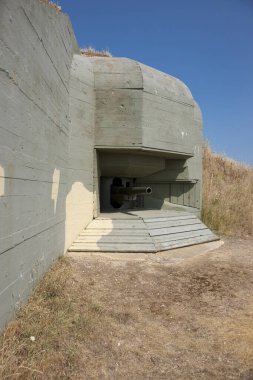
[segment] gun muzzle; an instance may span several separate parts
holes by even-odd
[[[152,194],[152,188],[150,187],[127,187],[113,186],[112,185],[111,190],[112,195],[129,195],[127,196],[136,195],[148,195]]]

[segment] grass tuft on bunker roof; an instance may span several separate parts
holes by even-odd
[[[89,57],[112,57],[112,54],[107,50],[103,50],[99,51],[92,47],[88,47],[86,48],[82,48],[80,49],[81,53],[81,55]]]
[[[52,1],[46,0],[40,0],[40,2],[45,4],[53,8],[58,12],[62,11],[61,10],[61,6],[60,6]]]

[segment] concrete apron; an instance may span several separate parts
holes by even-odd
[[[77,251],[69,252],[68,255],[73,258],[78,260],[80,259],[95,260],[93,261],[102,260],[108,260],[115,266],[121,266],[126,264],[129,262],[133,262],[150,264],[151,272],[154,265],[173,265],[179,264],[188,260],[200,257],[200,256],[217,249],[225,243],[221,240],[205,243],[163,251],[155,253],[147,253],[113,252],[81,252]]]
[[[216,241],[220,240],[208,227],[199,220],[197,216],[188,212],[171,210],[170,211],[152,210],[143,210],[141,211],[134,211],[107,213],[102,214],[91,222],[81,233],[69,248],[68,252],[108,252],[151,253],[155,253],[168,250]]]

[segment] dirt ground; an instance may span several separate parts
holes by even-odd
[[[228,238],[224,245],[207,253],[199,247],[157,255],[115,254],[94,255],[90,254],[72,255],[56,266],[35,293],[16,321],[10,324],[7,330],[2,350],[2,363],[0,360],[0,377],[17,379],[137,379],[165,379],[235,379],[248,380],[253,379],[253,239]],[[7,348],[11,343],[16,347],[11,356]],[[55,289],[53,284],[60,284]],[[31,343],[31,336],[36,340]]]

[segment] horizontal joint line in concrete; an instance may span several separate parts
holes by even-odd
[[[177,103],[190,107],[194,108],[194,105],[181,101],[177,100],[164,96],[162,96],[158,94],[156,94],[156,97],[160,97],[161,98],[166,99],[172,102]],[[145,90],[143,92],[148,94],[155,95],[152,92],[146,91]]]
[[[20,277],[17,277],[15,280],[8,284],[8,286],[3,289],[0,293],[0,298],[4,293],[4,292],[18,281],[20,280]],[[26,270],[28,271],[22,272],[23,277],[25,277],[26,274],[32,271],[31,270],[31,269]]]
[[[173,180],[157,180],[141,181],[140,179],[138,183],[144,183],[148,182],[150,184],[169,184],[180,183],[185,184],[183,183],[191,184],[195,184],[200,181],[198,180],[185,179],[179,180],[181,179],[177,179]]]
[[[154,236],[170,235],[174,235],[182,232],[176,231],[173,232],[171,232],[167,233],[169,232],[161,233],[161,232],[158,234]],[[174,228],[172,227],[163,227],[159,228],[160,227],[156,228],[150,229],[149,230],[152,234],[154,231],[155,230],[167,230],[171,228]],[[190,230],[186,232],[190,232],[205,230],[210,230],[205,226],[203,224],[203,227],[201,227],[197,230],[193,230],[189,229]],[[183,226],[178,226],[178,228],[182,227]],[[152,236],[153,237],[154,237],[153,233]],[[191,225],[189,226],[194,226],[192,225]],[[187,231],[183,231],[185,232]]]
[[[65,219],[62,219],[62,220],[47,228],[42,230],[35,234],[23,240],[12,246],[6,250],[5,250],[2,252],[0,252],[0,256],[13,249],[19,245],[39,235],[44,232],[49,230],[62,223],[65,223]]]
[[[172,223],[176,223],[180,222],[180,227],[182,227],[186,225],[190,225],[188,224],[190,223],[188,222],[193,220],[197,222],[195,223],[189,224],[191,225],[199,224],[199,222],[195,216],[195,218],[193,217],[192,219],[188,219],[182,220],[184,219],[178,220],[174,219],[172,220],[162,221],[150,222],[146,220],[144,221],[149,229],[163,228],[178,227],[178,225],[174,225],[167,227],[151,227],[147,224],[154,224],[161,223],[165,224],[166,223],[170,224]],[[181,220],[183,223],[185,224],[181,224]]]
[[[120,87],[112,86],[114,87],[109,87],[99,88],[98,91],[106,91],[121,90],[134,90],[143,91],[143,88],[136,87],[138,88],[130,87]]]
[[[2,178],[0,175],[0,178],[9,179],[17,180],[28,181],[35,182],[46,183],[53,184],[57,182],[49,181],[34,179],[25,178],[15,177],[3,176]],[[66,182],[59,182],[59,185],[65,185],[68,183]]]

